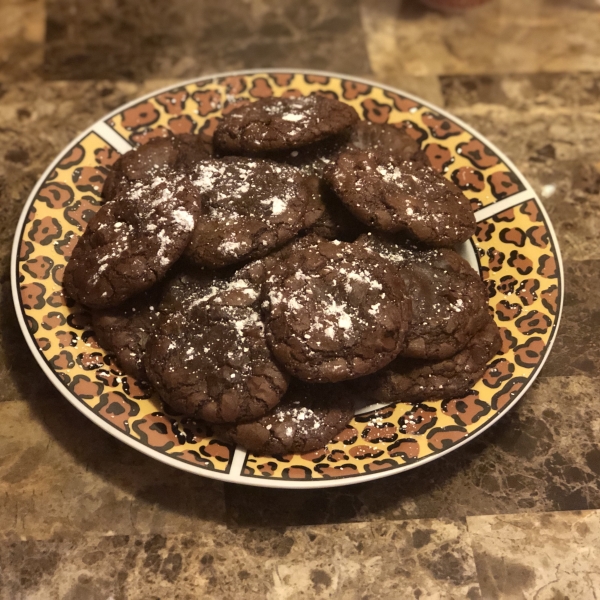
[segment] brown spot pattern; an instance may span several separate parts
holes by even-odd
[[[540,334],[544,334],[548,331],[552,324],[551,320],[547,315],[536,310],[532,310],[524,315],[516,321],[516,326],[523,334],[528,335],[535,333]]]
[[[524,255],[515,250],[511,252],[507,262],[512,267],[516,269],[519,274],[523,275],[527,275],[532,272],[533,268],[533,262],[528,258]]]
[[[45,203],[50,208],[54,209],[67,207],[74,199],[74,194],[70,186],[64,183],[58,182],[51,182],[43,185],[38,194],[38,199]]]
[[[500,358],[493,361],[488,367],[483,377],[483,381],[485,385],[491,388],[498,388],[502,383],[511,378],[515,370],[514,364],[503,358]]]
[[[77,227],[82,233],[87,226],[87,224],[95,214],[99,208],[96,202],[90,201],[89,197],[83,197],[64,210],[64,216],[67,222],[72,225]]]
[[[541,285],[537,279],[524,279],[519,285],[516,292],[524,306],[529,306],[538,299],[537,291]]]
[[[355,100],[358,96],[367,94],[371,92],[372,86],[361,83],[345,80],[342,85],[343,91],[343,98],[350,100]]]
[[[181,115],[173,118],[169,120],[168,124],[170,129],[173,133],[177,135],[182,134],[193,134],[196,127],[196,123],[193,120],[189,115]]]
[[[232,95],[236,95],[242,93],[247,88],[244,76],[229,76],[220,79],[219,82],[221,85],[225,86],[225,90],[226,94]],[[277,75],[270,76],[277,82]],[[287,76],[291,82],[291,76],[287,75]],[[278,85],[285,85],[287,84],[282,84],[278,83]]]
[[[154,129],[150,130],[146,130],[134,133],[131,136],[131,141],[139,145],[143,145],[147,143],[151,140],[157,138],[161,138],[168,137],[169,133],[167,129],[162,126],[159,126]]]
[[[538,274],[548,278],[554,278],[558,277],[557,268],[556,262],[554,257],[550,255],[542,255],[539,259],[539,266],[537,270]]]
[[[385,91],[384,94],[387,97],[392,100],[396,109],[402,112],[410,112],[421,107],[417,102],[410,99],[389,91]]]
[[[112,166],[118,159],[120,155],[117,151],[112,148],[108,147],[104,147],[95,150],[94,152],[95,162],[100,165],[106,167]]]
[[[526,233],[527,237],[533,245],[542,248],[546,248],[549,242],[549,234],[545,226],[541,225],[536,225],[528,229]]]
[[[436,143],[430,143],[425,148],[425,153],[429,161],[432,168],[438,172],[441,173],[445,172],[449,165],[454,162],[454,158],[448,148]]]
[[[180,440],[174,430],[174,422],[161,413],[153,413],[140,420],[133,421],[132,430],[137,434],[142,442],[157,450],[166,451],[180,444]]]
[[[481,242],[485,242],[490,241],[495,230],[495,225],[490,222],[482,222],[477,225],[476,231],[476,235],[477,239]]]
[[[77,243],[80,237],[72,231],[67,231],[62,239],[57,242],[54,246],[57,253],[65,257],[66,258],[70,258],[71,254]]]
[[[514,350],[515,362],[520,366],[527,368],[532,368],[536,366],[541,359],[545,346],[545,345],[542,339],[538,337],[532,337],[524,343],[517,346]]]
[[[429,448],[434,451],[441,451],[451,447],[467,435],[467,430],[462,427],[450,425],[446,427],[432,429],[427,436],[428,444]]]
[[[54,264],[51,258],[44,256],[36,256],[23,264],[23,270],[30,274],[33,277],[39,279],[47,279]]]
[[[231,455],[231,447],[228,445],[218,440],[211,440],[209,443],[200,447],[201,454],[214,459],[220,462],[229,462]]]
[[[542,303],[545,308],[553,315],[557,314],[558,304],[558,286],[553,285],[548,288],[542,292]]]
[[[511,303],[507,300],[501,300],[496,306],[495,313],[497,317],[500,321],[509,321],[514,319],[519,316],[522,310],[522,305],[515,303]]]
[[[489,248],[487,254],[489,261],[489,269],[495,272],[501,270],[503,266],[505,259],[505,254],[502,252],[494,248]]]
[[[428,127],[431,132],[432,136],[438,139],[446,139],[453,136],[459,135],[464,132],[458,125],[443,117],[430,112],[427,112],[422,115],[422,122]]]
[[[399,124],[394,124],[395,127],[401,126],[405,133],[420,144],[427,139],[428,135],[426,131],[410,121],[406,120]]]
[[[197,111],[200,116],[206,116],[220,109],[221,107],[221,94],[215,90],[202,91],[194,92],[192,96],[193,100],[197,103]]]
[[[46,289],[44,285],[35,282],[20,286],[20,297],[24,308],[30,310],[38,310],[44,307],[45,303],[45,297]]]
[[[146,101],[124,111],[122,117],[122,126],[128,130],[132,130],[148,126],[154,123],[159,119],[160,115],[154,105],[150,101]]]
[[[82,161],[85,156],[85,151],[81,144],[77,144],[65,154],[60,161],[57,166],[57,168],[62,169],[68,169],[78,164]]]
[[[172,115],[179,115],[184,111],[186,102],[189,96],[185,89],[177,89],[175,90],[171,90],[158,95],[156,98],[157,103],[161,105],[167,114]]]
[[[58,220],[55,218],[47,216],[41,219],[34,220],[29,231],[29,239],[42,245],[48,245],[61,237],[62,232],[62,228]]]
[[[404,434],[411,435],[423,435],[437,423],[437,412],[436,408],[421,404],[412,406],[411,410],[406,412],[399,420],[400,431]]]
[[[493,395],[492,400],[492,409],[498,411],[502,410],[506,406],[513,401],[523,387],[526,382],[526,378],[518,377],[509,381],[500,391]]]
[[[487,178],[493,195],[497,200],[501,200],[511,196],[524,190],[525,189],[523,185],[518,179],[516,175],[511,172],[506,172],[503,171],[494,173]]]
[[[499,164],[500,160],[494,152],[480,141],[472,138],[469,142],[459,144],[457,147],[457,152],[468,159],[476,167],[484,170]]]
[[[478,192],[485,190],[485,181],[483,175],[479,171],[474,169],[471,167],[461,167],[458,169],[454,170],[451,177],[453,182],[462,190],[472,190]]]
[[[93,410],[107,421],[126,433],[130,432],[129,423],[129,419],[136,416],[139,412],[139,407],[136,403],[129,400],[126,396],[119,392],[115,392],[111,391],[100,396],[100,402]]]
[[[512,275],[508,275],[501,277],[497,286],[497,291],[505,295],[509,295],[513,293],[518,282]]]
[[[361,104],[363,111],[364,118],[369,121],[376,123],[387,123],[391,110],[391,109],[388,105],[380,103],[373,99],[370,98],[363,101]]]
[[[312,84],[318,84],[325,85],[329,83],[329,77],[321,75],[306,75],[304,78],[307,83]],[[288,85],[286,84],[278,84],[281,85]]]
[[[383,442],[393,442],[398,438],[396,426],[392,423],[388,422],[383,423],[376,423],[372,425],[368,425],[362,432],[361,437],[367,441],[375,444]]]
[[[256,98],[267,98],[273,96],[273,90],[269,82],[266,78],[258,78],[254,80],[253,85],[249,90],[250,95]]]
[[[462,426],[467,426],[475,423],[488,414],[490,410],[489,404],[482,400],[477,392],[474,391],[462,398],[443,401],[442,406],[443,412],[451,416],[457,425]]]
[[[419,458],[419,442],[410,438],[402,438],[387,447],[388,454],[392,457],[396,457],[400,458],[406,462],[409,462],[418,458]]]
[[[358,468],[352,464],[346,464],[333,466],[325,463],[317,465],[316,464],[315,471],[321,474],[325,478],[329,479],[330,478],[344,477],[353,476],[358,474]]]

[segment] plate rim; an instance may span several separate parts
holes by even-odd
[[[368,482],[403,473],[436,460],[460,448],[493,426],[520,401],[537,378],[554,345],[560,325],[564,300],[564,267],[556,233],[545,207],[529,182],[511,160],[488,139],[461,119],[444,109],[409,92],[365,78],[339,73],[319,70],[287,68],[258,68],[229,71],[204,75],[170,84],[133,99],[101,117],[73,138],[58,153],[38,179],[23,206],[14,235],[10,263],[10,278],[14,308],[21,331],[32,354],[45,375],[60,394],[82,414],[107,433],[136,450],[162,463],[195,475],[224,482],[259,487],[285,489],[319,489],[345,486]],[[238,449],[236,445],[227,471],[223,472],[200,468],[176,459],[146,445],[139,440],[124,433],[97,415],[80,399],[69,390],[50,367],[36,344],[25,320],[19,289],[18,273],[20,244],[27,216],[41,186],[66,152],[88,135],[99,125],[105,125],[110,118],[139,103],[175,88],[231,76],[239,76],[272,73],[321,76],[357,82],[401,95],[435,111],[456,123],[473,136],[485,142],[519,178],[524,187],[523,191],[515,195],[482,208],[499,207],[487,219],[522,202],[515,202],[515,197],[534,200],[543,217],[549,233],[556,260],[560,292],[554,324],[540,361],[514,399],[482,426],[447,449],[434,453],[415,462],[373,473],[328,479],[297,480],[289,479],[271,479],[267,477],[252,477],[230,473]],[[132,145],[116,131],[112,129],[127,144]]]

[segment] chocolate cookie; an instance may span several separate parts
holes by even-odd
[[[174,311],[162,320],[147,344],[144,362],[150,381],[166,403],[179,412],[194,418],[200,418],[212,423],[226,423],[259,419],[277,404],[287,388],[288,379],[275,362],[265,340],[264,328],[257,311],[258,294],[251,283],[234,278],[215,292],[210,291],[203,296],[186,303],[183,310]]]
[[[273,159],[293,166],[300,169],[303,173],[321,178],[324,174],[326,170],[334,161],[338,153],[348,142],[350,138],[348,131],[343,133],[312,144],[295,149],[270,153],[269,157]]]
[[[279,265],[279,269],[270,276],[264,287],[265,299],[264,304],[267,339],[274,354],[286,370],[300,379],[311,382],[335,382],[362,376],[375,371],[386,365],[400,352],[410,317],[410,303],[406,298],[402,281],[396,274],[392,265],[368,249],[355,244],[323,241],[299,251]]]
[[[272,255],[262,260],[254,261],[237,270],[232,268],[215,271],[201,269],[192,265],[179,263],[177,270],[164,286],[159,305],[160,313],[167,315],[178,312],[186,312],[195,306],[207,304],[218,295],[220,301],[229,306],[250,306],[258,308],[261,288],[268,275],[268,265]]]
[[[205,161],[197,165],[193,181],[201,195],[204,212],[195,229],[186,255],[198,265],[210,267],[220,267],[262,256],[293,238],[303,226],[311,191],[310,184],[297,169],[271,161],[236,157],[228,157],[223,159]]]
[[[158,306],[159,298],[159,291],[156,287],[143,294],[139,295],[122,305],[111,309],[92,311],[92,323],[94,331],[102,348],[115,355],[119,366],[125,373],[134,377],[139,381],[146,381],[147,377],[143,362],[143,357],[147,340],[157,324],[160,314]]]
[[[309,190],[309,194],[302,226],[302,230],[308,230],[318,222],[323,216],[326,210],[326,207],[322,198],[322,183],[319,178],[313,175],[308,175],[306,178],[306,182]]]
[[[192,168],[201,160],[209,158],[212,154],[212,140],[204,134],[186,134],[174,135],[170,134],[166,137],[156,138],[150,140],[145,144],[126,153],[117,160],[110,170],[103,186],[102,195],[105,199],[110,200],[114,199],[120,187],[162,172],[166,170],[188,170]]]
[[[65,269],[63,281],[65,290],[70,297],[91,308],[105,308],[115,306],[131,297],[148,289],[164,276],[169,268],[183,253],[190,240],[200,208],[198,192],[184,175],[172,173],[168,176],[160,176],[135,182],[130,188],[121,190],[115,200],[107,203],[94,215],[76,246]]]
[[[373,151],[390,155],[397,161],[416,161],[428,163],[427,157],[421,149],[420,144],[408,135],[403,128],[388,124],[378,124],[367,121],[360,121],[351,128],[349,145],[364,151]]]
[[[347,424],[352,419],[354,412],[354,403],[347,387],[340,384],[307,384],[294,381],[280,403],[269,413],[256,421],[229,426],[217,426],[214,431],[227,441],[239,444],[254,453],[271,455],[295,452],[302,453],[325,447]]]
[[[388,153],[349,147],[339,154],[336,162],[327,172],[326,178],[343,202],[358,219],[375,228],[387,232],[402,233],[417,241],[438,247],[450,247],[466,240],[475,232],[475,219],[468,200],[458,187],[423,163],[416,161],[400,161]]]
[[[321,182],[319,200],[321,208],[321,213],[318,217],[306,230],[328,240],[337,240],[349,242],[355,241],[359,236],[367,231],[367,227],[361,222],[356,219],[340,201],[334,192],[325,184]]]
[[[439,361],[430,361],[398,357],[380,372],[366,378],[360,382],[361,387],[374,402],[403,402],[414,403],[433,399],[442,400],[464,397],[473,384],[479,380],[485,372],[487,363],[501,349],[501,340],[498,327],[489,315],[483,328],[472,337],[465,348],[452,357]]]
[[[429,251],[412,250],[398,246],[391,241],[370,234],[359,239],[359,243],[365,244],[386,259],[394,263],[405,284],[406,292],[412,301],[412,318],[406,334],[406,346],[401,352],[402,356],[426,359],[441,359],[450,357],[463,348],[488,319],[488,301],[486,287],[480,277],[464,259],[451,249],[437,249]]]
[[[339,134],[358,121],[358,115],[352,107],[342,102],[321,96],[314,96],[291,98],[268,98],[259,100],[232,110],[219,124],[214,135],[215,149],[224,154],[260,154],[277,150],[285,150],[299,148]]]

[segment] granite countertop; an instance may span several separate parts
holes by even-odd
[[[358,599],[490,598],[585,599],[600,596],[600,351],[600,287],[600,4],[595,0],[497,0],[463,15],[446,16],[423,9],[415,0],[247,0],[235,3],[212,0],[89,2],[85,0],[5,0],[0,7],[0,266],[0,599],[248,598],[253,599],[339,598]],[[72,137],[108,111],[148,91],[176,80],[229,69],[274,66],[328,69],[366,77],[410,91],[448,109],[488,137],[512,159],[542,196],[559,238],[566,277],[565,305],[557,342],[540,376],[515,409],[487,432],[449,456],[409,472],[373,482],[320,491],[278,491],[225,484],[178,471],[134,451],[93,425],[55,391],[36,365],[19,331],[10,295],[9,258],[14,228],[29,192],[49,162]]]

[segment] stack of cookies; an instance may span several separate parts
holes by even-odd
[[[66,294],[92,310],[94,327],[102,347],[114,354],[125,373],[150,383],[172,410],[210,424],[216,434],[258,453],[275,454],[309,451],[326,445],[352,418],[357,397],[364,402],[407,402],[460,397],[481,377],[490,358],[500,349],[499,332],[488,312],[485,286],[473,270],[452,248],[472,236],[475,224],[469,203],[458,188],[431,168],[418,144],[400,127],[361,122],[353,108],[334,99],[318,96],[266,99],[238,106],[223,118],[212,139],[199,135],[172,135],[154,140],[120,157],[103,186],[104,203],[80,239],[64,272]]]

